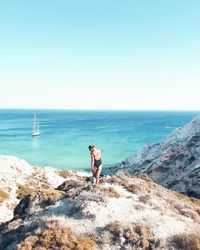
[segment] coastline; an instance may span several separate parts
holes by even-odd
[[[39,138],[31,138],[34,110],[12,110],[2,112],[0,109],[0,144],[1,154],[8,155],[15,155],[28,161],[33,165],[46,166],[54,166],[61,169],[74,169],[77,171],[90,168],[90,158],[87,147],[91,143],[96,145],[102,152],[104,167],[111,166],[128,157],[139,150],[145,145],[151,143],[159,142],[175,128],[183,125],[193,119],[197,113],[192,112],[187,112],[133,111],[124,112],[124,111],[74,111],[55,111],[35,110],[40,126],[41,134]],[[166,122],[167,120],[168,128],[166,128]]]

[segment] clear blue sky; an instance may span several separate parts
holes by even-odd
[[[174,0],[78,0],[69,1],[65,0],[22,0],[0,1],[0,108],[25,108],[114,109],[187,109],[200,110],[200,0]]]

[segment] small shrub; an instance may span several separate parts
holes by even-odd
[[[171,244],[175,247],[179,249],[186,250],[200,250],[200,235],[198,234],[179,234],[181,235],[176,235],[171,238]]]
[[[58,173],[58,175],[64,178],[68,178],[73,176],[73,173],[69,172],[71,171],[64,170],[60,170],[56,173]]]
[[[120,196],[120,194],[112,187],[104,188],[100,187],[100,191],[105,193],[108,197],[113,198],[119,198]]]
[[[0,190],[0,203],[1,203],[5,200],[9,198],[9,196],[6,192],[1,189]]]
[[[117,239],[122,236],[123,236],[123,226],[119,223],[121,222],[115,221],[113,222],[112,222],[108,224],[105,226],[105,230],[110,232],[112,234],[113,238],[113,240]]]
[[[151,195],[147,194],[148,195],[141,196],[139,197],[139,201],[144,203],[148,203],[150,201],[151,197]]]
[[[65,192],[56,190],[46,189],[48,190],[39,190],[31,199],[31,203],[36,205],[33,206],[36,208],[36,206],[43,208],[44,208],[48,206],[53,205],[58,201],[66,197]]]
[[[142,173],[138,175],[138,178],[142,179],[148,182],[153,182],[151,178],[146,174],[144,173]]]
[[[143,224],[134,224],[130,227],[126,227],[119,222],[115,221],[106,225],[103,237],[104,239],[104,234],[109,244],[112,245],[116,244],[116,243],[122,247],[122,249],[141,249],[146,250],[160,248],[161,244],[161,241],[153,239],[153,234],[150,229],[145,227]],[[108,233],[109,231],[110,235],[109,237]]]
[[[59,227],[55,228],[48,228],[44,230],[41,234],[26,237],[25,239],[16,246],[16,250],[26,250],[28,249],[35,250],[52,249],[57,250],[64,249],[68,250],[72,249],[77,250],[92,250],[97,249],[97,247],[94,241],[87,237],[83,236],[78,237],[69,229],[63,229]]]
[[[111,177],[108,181],[108,182],[115,183],[116,183],[123,186],[126,184],[125,180],[120,176],[115,175]]]
[[[24,217],[28,215],[28,214],[32,214],[51,205],[53,205],[58,201],[66,197],[66,193],[58,190],[50,190],[46,189],[44,190],[38,190],[34,192],[31,194],[27,195],[21,199],[19,203],[15,208],[13,212],[15,217]]]
[[[36,196],[38,196],[41,201],[45,204],[49,204],[47,203],[53,204],[61,198],[66,196],[65,193],[65,192],[57,190],[51,189],[46,189],[42,190],[39,190],[39,191]]]
[[[136,194],[140,193],[141,189],[141,187],[135,184],[129,184],[131,185],[127,185],[126,188],[128,191],[133,193]]]

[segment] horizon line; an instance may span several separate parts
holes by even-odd
[[[44,110],[55,111],[53,110],[62,111],[141,111],[150,112],[154,111],[173,112],[200,112],[200,110],[190,109],[90,109],[66,108],[31,108],[24,108],[18,107],[20,108],[0,108],[0,110]]]

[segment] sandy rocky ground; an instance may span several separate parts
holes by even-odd
[[[32,166],[23,160],[14,157],[0,156],[0,189],[10,196],[0,200],[0,219],[2,223],[0,227],[0,249],[11,250],[9,249],[26,250],[33,249],[37,250],[52,249],[102,249],[106,250],[125,249],[200,249],[200,200],[188,197],[173,191],[164,188],[155,183],[144,174],[138,176],[122,173],[116,175],[103,177],[100,187],[94,187],[91,183],[90,174],[70,171],[61,171],[53,168]]]

